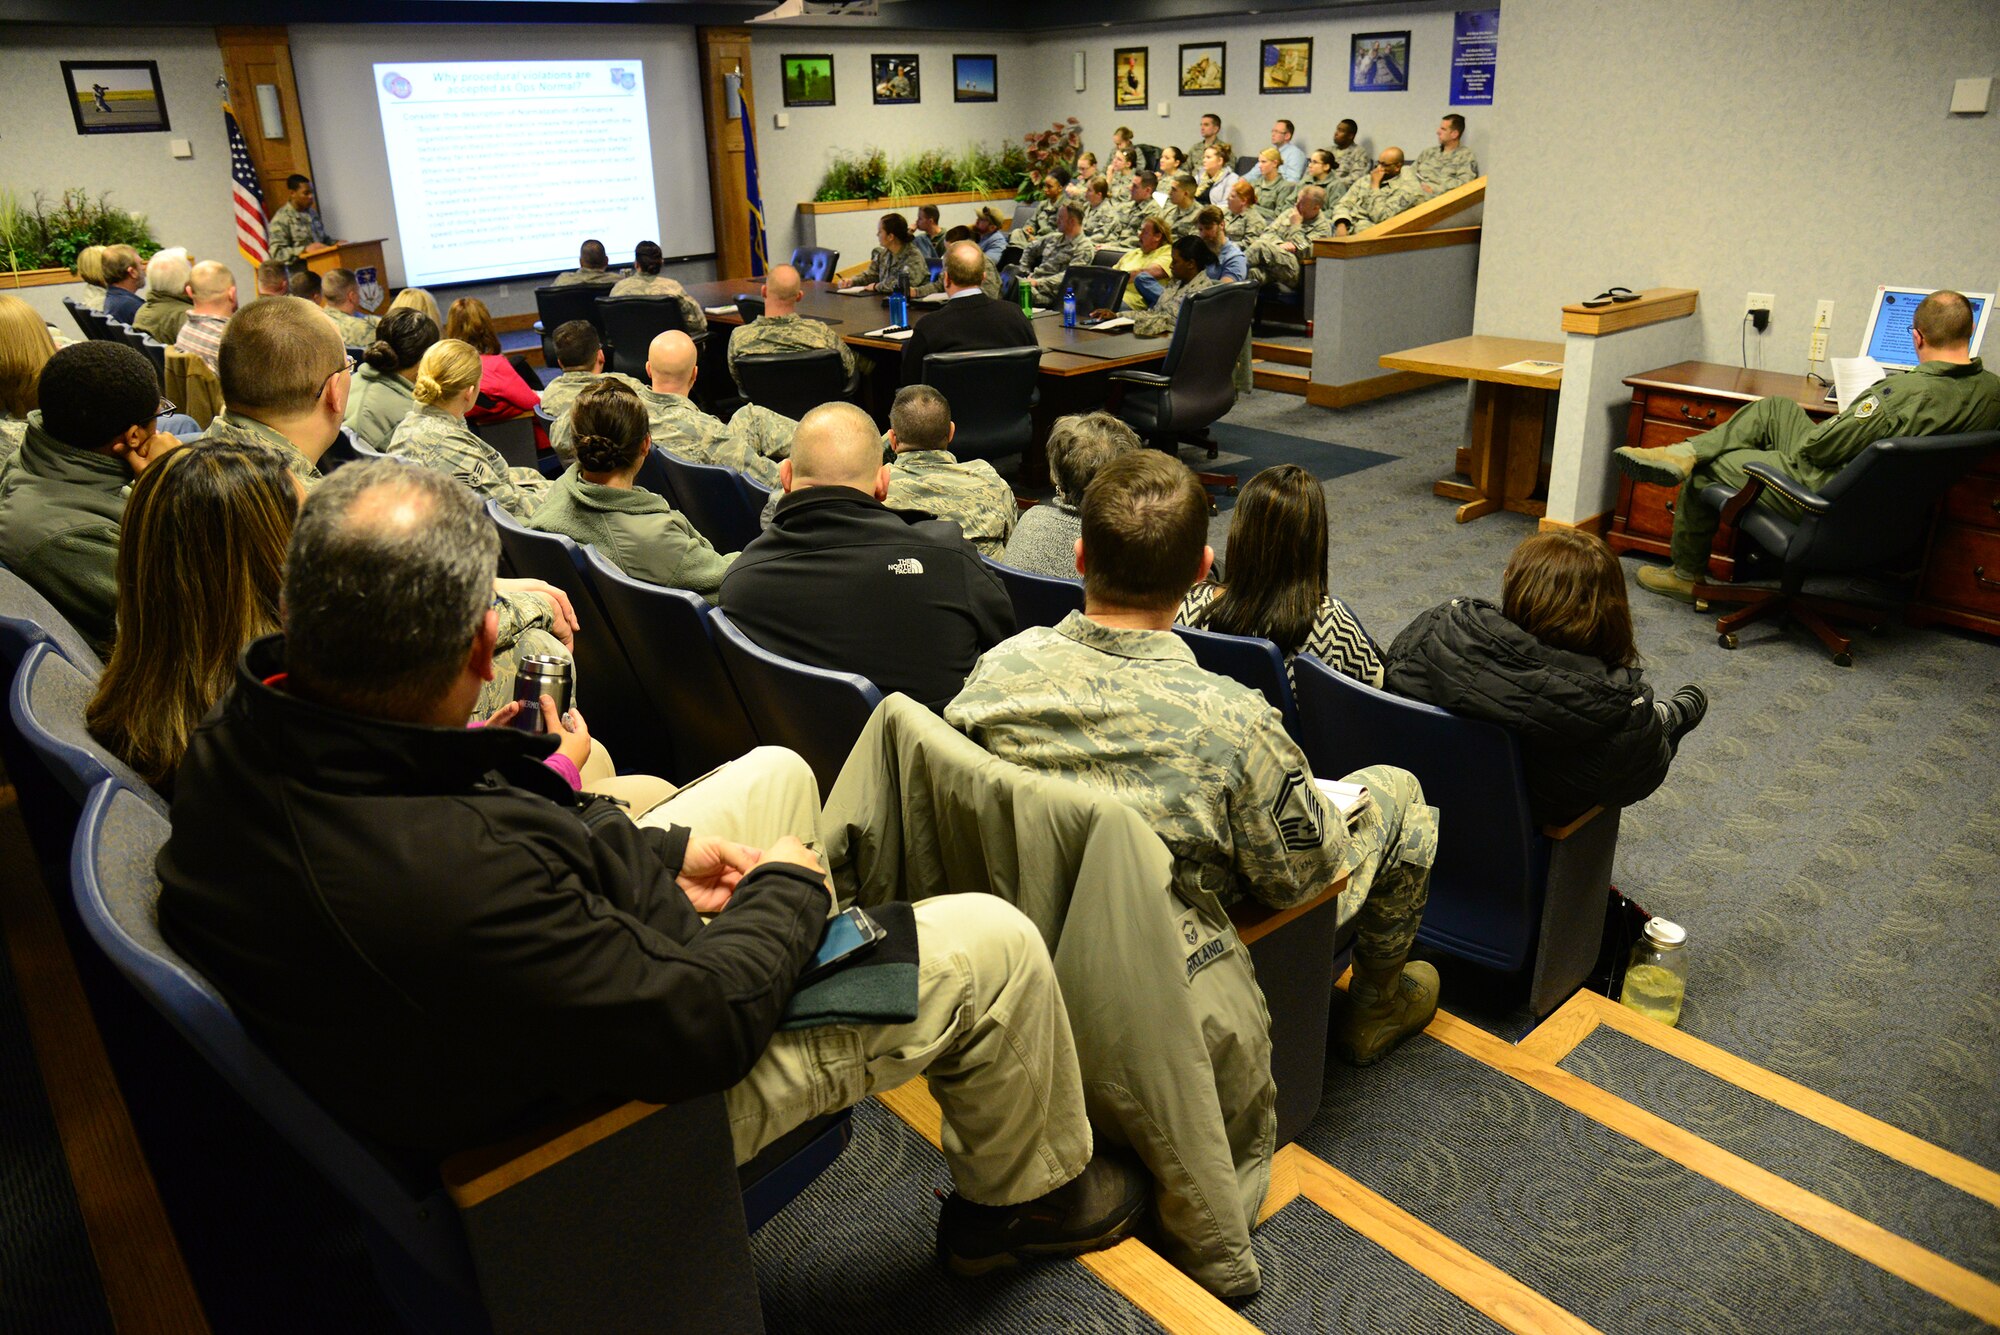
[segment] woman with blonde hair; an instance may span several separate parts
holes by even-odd
[[[0,465],[13,458],[26,435],[28,414],[38,407],[38,384],[42,368],[55,353],[56,346],[44,319],[22,299],[0,293]]]
[[[155,787],[168,788],[196,727],[232,685],[238,656],[251,640],[278,630],[283,565],[303,492],[278,452],[261,446],[216,442],[199,448],[173,450],[142,472],[132,486],[121,525],[116,571],[118,595],[117,638],[85,717],[90,732]]]
[[[427,290],[420,288],[405,288],[390,302],[389,311],[408,309],[417,311],[427,316],[442,330],[444,323],[444,316],[435,299]]]
[[[509,467],[499,453],[467,426],[466,415],[478,397],[482,368],[480,355],[470,344],[458,339],[441,339],[422,354],[412,388],[413,407],[396,427],[384,452],[403,456],[455,477],[482,497],[494,501],[523,522],[535,512],[549,488],[549,480],[534,468]]]
[[[85,285],[82,293],[72,299],[77,306],[100,311],[104,308],[106,280],[102,261],[105,247],[91,244],[79,252],[73,269]]]
[[[460,340],[472,346],[481,355],[482,369],[479,394],[466,420],[479,424],[510,420],[533,412],[539,404],[538,379],[523,360],[505,356],[486,304],[477,298],[459,298],[452,303],[442,331],[445,338]]]

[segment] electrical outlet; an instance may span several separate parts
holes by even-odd
[[[1745,313],[1760,309],[1770,312],[1773,308],[1774,298],[1772,294],[1753,292],[1748,293],[1746,302]]]
[[[1813,324],[1817,328],[1824,330],[1830,329],[1832,322],[1835,303],[1829,299],[1820,299],[1816,305]]]
[[[1811,333],[1809,340],[1809,362],[1823,362],[1826,358],[1827,334],[1824,327],[1815,327]]]

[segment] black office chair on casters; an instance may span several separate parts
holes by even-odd
[[[938,390],[949,403],[956,430],[950,449],[961,460],[992,458],[1022,453],[1034,439],[1033,410],[1039,399],[1038,380],[1042,350],[1038,344],[1024,347],[932,354],[923,359],[922,382]]]
[[[748,401],[795,419],[802,418],[811,408],[844,398],[847,374],[837,349],[742,354],[737,357],[732,369]]]
[[[565,323],[580,319],[590,322],[603,335],[603,325],[596,309],[596,300],[609,289],[591,283],[536,288],[535,295],[538,317],[535,328],[541,339],[546,365],[552,367],[559,365],[553,341],[554,331]]]
[[[1219,449],[1206,430],[1233,408],[1236,398],[1234,375],[1239,353],[1248,335],[1258,292],[1251,284],[1231,283],[1204,289],[1182,302],[1161,371],[1126,370],[1112,372],[1110,382],[1122,394],[1112,403],[1113,411],[1153,447],[1177,454],[1181,442],[1189,440],[1204,444],[1208,458],[1216,458]],[[1234,494],[1240,479],[1235,474],[1197,473],[1204,485]]]
[[[798,247],[792,253],[791,262],[805,281],[826,281],[833,277],[838,268],[839,250],[819,247]]]
[[[1851,639],[1833,627],[1834,618],[1875,628],[1885,619],[1885,612],[1802,592],[1807,576],[1881,569],[1921,553],[1936,505],[1947,488],[2000,447],[2000,430],[1945,436],[1897,438],[1875,442],[1815,492],[1767,464],[1748,464],[1749,479],[1740,489],[1717,483],[1701,489],[1699,500],[1720,510],[1724,529],[1739,545],[1745,537],[1781,562],[1778,589],[1698,582],[1693,590],[1698,611],[1711,602],[1747,604],[1716,621],[1719,643],[1728,650],[1738,648],[1738,630],[1753,621],[1784,616],[1809,628],[1841,667],[1851,666]],[[1753,503],[1768,489],[1804,512],[1797,520]],[[2000,583],[1975,564],[1973,580]]]
[[[595,307],[601,334],[609,344],[606,369],[621,372],[646,382],[649,377],[646,366],[650,345],[659,334],[675,330],[686,332],[700,345],[706,336],[689,331],[679,299],[675,297],[631,297],[615,298],[599,296]]]

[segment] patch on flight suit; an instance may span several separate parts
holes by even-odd
[[[1871,394],[1855,406],[1855,417],[1859,419],[1865,419],[1872,416],[1880,406],[1880,401],[1875,395]]]
[[[1178,922],[1180,938],[1186,948],[1185,959],[1185,980],[1189,982],[1203,969],[1227,953],[1231,947],[1231,937],[1203,922],[1198,910],[1190,908],[1181,915]]]
[[[1311,777],[1302,771],[1292,770],[1288,772],[1271,810],[1286,851],[1299,852],[1321,847],[1324,842],[1319,805]]]

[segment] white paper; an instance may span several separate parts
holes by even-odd
[[[1315,783],[1321,793],[1339,812],[1351,828],[1366,810],[1371,800],[1369,792],[1366,787],[1317,777]]]
[[[872,294],[874,290],[870,285],[857,285],[838,288],[837,293],[843,295],[861,295]]]
[[[862,333],[860,337],[881,338],[898,341],[905,340],[911,337],[914,331],[907,328],[898,330],[893,326],[886,326],[882,328]]]
[[[941,291],[916,299],[923,303],[941,305],[952,299],[949,294]]]
[[[1112,331],[1126,329],[1133,327],[1134,322],[1131,317],[1121,315],[1109,318],[1088,327],[1094,330],[1099,331]]]
[[[721,316],[736,314],[739,308],[735,303],[704,307],[705,312],[710,315]]]
[[[1828,361],[1833,376],[1835,400],[1839,409],[1845,411],[1853,401],[1886,376],[1886,369],[1872,357],[1864,355],[1852,358],[1833,358]]]

